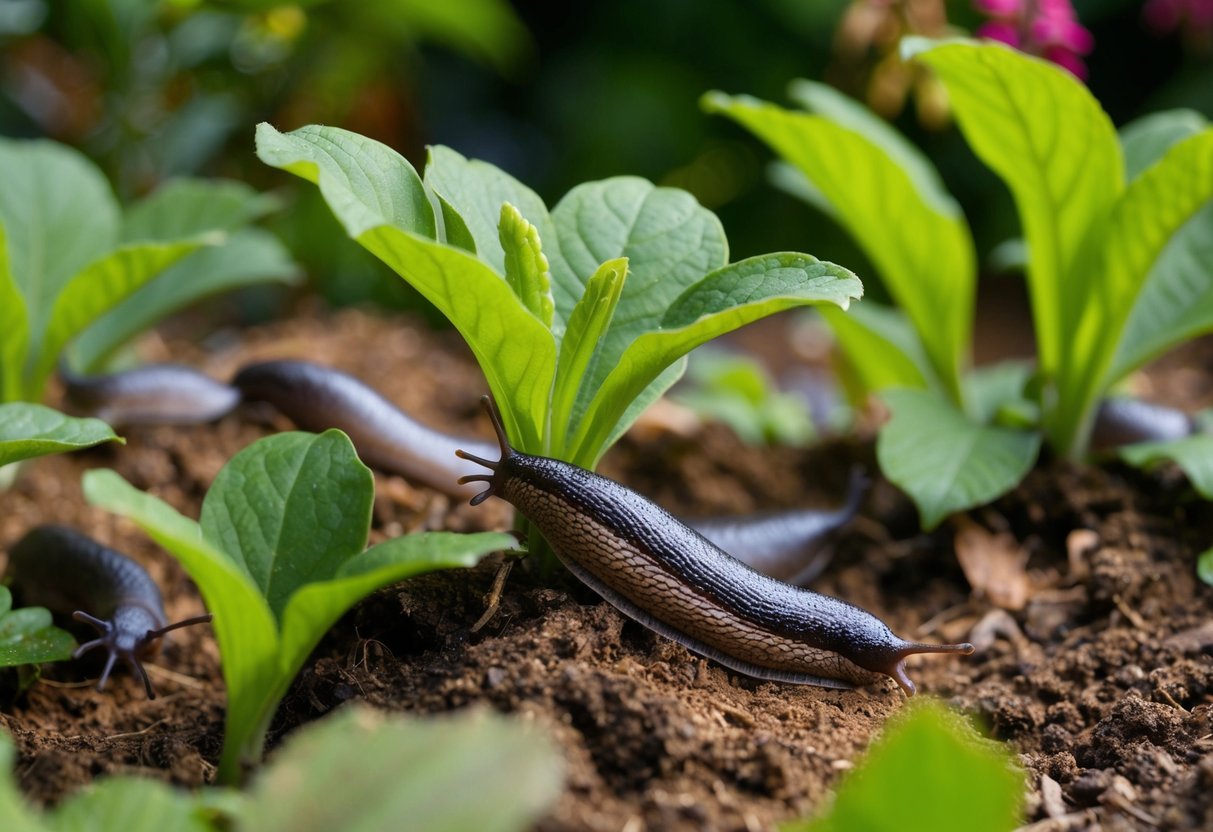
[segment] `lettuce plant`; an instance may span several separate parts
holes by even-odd
[[[554,456],[590,469],[641,412],[683,373],[686,352],[714,337],[785,308],[817,304],[845,307],[863,291],[858,279],[845,269],[799,253],[772,253],[728,263],[727,242],[718,220],[687,193],[628,176],[587,183],[572,189],[550,212],[536,193],[496,167],[440,146],[431,148],[423,180],[405,159],[380,143],[339,129],[311,125],[285,134],[263,123],[256,134],[259,158],[314,183],[349,235],[395,270],[452,321],[472,349],[498,403],[512,441],[525,452]]]
[[[47,141],[0,140],[0,339],[0,464],[117,439],[112,432],[97,420],[73,420],[36,405],[57,362],[73,340],[73,361],[84,370],[97,365],[131,336],[200,297],[250,282],[294,279],[294,268],[284,250],[269,233],[244,226],[274,206],[273,201],[238,183],[183,181],[170,183],[123,213],[103,176],[90,161],[68,147]]]
[[[1213,195],[1213,129],[1192,113],[1166,113],[1119,136],[1087,89],[1062,69],[995,44],[912,41],[906,47],[946,85],[959,126],[977,155],[1005,181],[1017,205],[1026,247],[1026,268],[1037,341],[1037,364],[968,371],[976,273],[973,242],[961,212],[926,159],[900,135],[863,108],[820,85],[797,81],[791,95],[813,113],[789,110],[750,98],[708,94],[705,107],[728,116],[766,142],[784,159],[777,180],[833,215],[866,252],[899,309],[868,303],[848,317],[823,309],[849,361],[869,390],[880,391],[894,414],[877,442],[883,472],[916,500],[925,527],[932,527],[949,513],[989,501],[1012,488],[1035,462],[1042,440],[1063,456],[1085,458],[1096,407],[1115,383],[1156,355],[1213,327],[1213,269],[1207,256],[1213,237],[1213,214],[1205,206]],[[1206,461],[1191,469],[1213,470],[1213,437],[1198,437],[1181,449]],[[1213,497],[1213,476],[1194,483]]]
[[[432,569],[474,565],[484,554],[516,545],[512,535],[501,533],[460,534],[439,532],[410,535],[366,548],[371,519],[374,479],[343,432],[332,430],[320,435],[291,432],[264,438],[241,451],[223,468],[205,497],[199,522],[188,519],[157,498],[134,488],[112,470],[89,471],[84,478],[85,497],[92,503],[132,519],[179,560],[196,584],[213,615],[228,698],[224,744],[218,775],[221,782],[235,782],[245,767],[259,761],[270,721],[287,688],[324,633],[354,603],[376,589]]]

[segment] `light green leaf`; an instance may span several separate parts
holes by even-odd
[[[589,370],[600,343],[611,323],[627,277],[628,263],[626,258],[616,258],[603,263],[590,279],[583,295],[573,309],[569,319],[569,326],[561,342],[551,404],[551,433],[553,437],[553,453],[559,456],[565,451],[573,409],[584,379],[591,375]]]
[[[49,815],[56,832],[164,832],[170,830],[185,832],[215,832],[217,827],[206,821],[197,800],[187,793],[173,788],[167,784],[147,778],[123,777],[105,779],[73,795]]]
[[[53,626],[51,613],[42,607],[32,607],[13,610],[11,593],[7,586],[0,585],[0,668],[65,660],[69,659],[76,644],[70,633]]]
[[[370,526],[374,486],[372,472],[360,462],[349,438],[336,429],[318,435],[299,432],[280,433],[252,444],[233,457],[218,475],[204,501],[200,522],[206,541],[243,565],[280,622],[290,596],[306,584],[333,578],[341,564],[363,551]]]
[[[295,284],[301,279],[298,268],[282,244],[272,234],[259,229],[247,228],[232,232],[223,245],[202,248],[164,271],[93,322],[73,342],[70,349],[77,370],[95,370],[120,346],[166,317],[204,298],[242,287],[267,282]]]
[[[284,136],[265,124],[258,127],[258,153],[263,161],[318,182],[328,204],[352,236],[414,286],[450,320],[469,344],[501,409],[510,436],[520,448],[541,449],[549,396],[555,368],[556,348],[552,333],[521,304],[503,278],[473,254],[420,237],[392,224],[379,208],[398,201],[393,184],[416,177],[408,163],[378,143],[335,128],[307,127]],[[407,175],[391,166],[406,168]],[[372,168],[382,176],[369,175]],[[493,211],[499,217],[500,204]]]
[[[877,444],[877,455],[881,469],[890,481],[907,493],[918,507],[923,528],[929,530],[950,514],[990,502],[1013,488],[1026,474],[1036,459],[1041,439],[1041,434],[973,423],[945,399],[933,392],[914,390],[888,390],[882,396],[892,411],[892,417],[880,433]]]
[[[1209,549],[1200,554],[1197,559],[1197,565],[1196,569],[1198,577],[1207,584],[1213,586],[1213,549]]]
[[[578,426],[573,463],[590,468],[605,447],[608,438],[629,404],[670,365],[700,344],[775,312],[794,307],[830,303],[845,308],[863,293],[858,279],[844,268],[799,253],[778,253],[753,257],[718,269],[691,286],[669,305],[658,327],[638,337],[616,364],[596,393],[586,419]]]
[[[890,726],[838,788],[837,797],[825,815],[813,821],[782,826],[783,832],[934,832],[963,829],[967,832],[1007,832],[1022,823],[1020,811],[1025,777],[1002,748],[979,737],[968,725],[929,700],[911,705],[910,711]]]
[[[129,208],[123,217],[120,240],[125,243],[154,241],[170,242],[212,231],[234,231],[277,209],[280,201],[271,195],[261,193],[241,182],[182,178],[169,181]]]
[[[42,338],[34,373],[27,381],[27,398],[34,399],[39,396],[46,380],[53,371],[60,353],[69,340],[104,313],[120,303],[147,282],[200,246],[217,240],[199,238],[193,241],[166,243],[134,244],[121,247],[91,264],[70,280],[55,299],[50,318]]]
[[[10,832],[49,832],[49,828],[41,822],[35,809],[26,803],[13,778],[12,771],[16,755],[12,741],[6,731],[0,729],[0,828]]]
[[[339,828],[345,832],[410,829],[432,832],[509,832],[530,829],[562,791],[564,761],[552,742],[530,726],[482,711],[426,720],[379,714],[368,709],[350,707],[295,733],[253,783],[249,805],[235,828],[240,832],[322,832]]]
[[[554,310],[549,267],[536,226],[528,222],[516,208],[508,202],[503,202],[500,210],[499,239],[505,254],[504,273],[506,280],[525,307],[548,328],[552,327]]]
[[[9,268],[25,299],[32,340],[40,343],[55,300],[68,281],[89,263],[103,256],[114,246],[118,233],[119,209],[108,184],[97,168],[79,152],[51,141],[16,141],[0,138],[0,220],[8,239]]]
[[[567,309],[565,320],[602,263],[622,256],[628,258],[628,276],[609,327],[598,348],[600,352],[590,366],[574,408],[572,423],[580,423],[594,394],[636,338],[660,327],[668,307],[685,290],[728,262],[727,240],[718,219],[685,191],[659,187],[637,177],[618,177],[577,186],[559,202],[552,214],[559,240],[557,250],[548,249],[558,314]]]
[[[596,451],[593,457],[585,456],[580,464],[593,470],[603,454],[621,438],[650,406],[659,399],[683,377],[688,364],[688,359],[685,355],[667,367],[630,402],[603,445]]]
[[[450,148],[439,145],[430,147],[425,170],[425,181],[460,217],[474,240],[476,253],[499,275],[505,275],[505,254],[498,229],[503,204],[508,202],[535,228],[545,247],[550,251],[558,244],[556,232],[544,202],[535,192],[502,170],[486,162],[468,159]],[[557,298],[557,321],[561,326],[566,319],[571,300],[565,307]]]
[[[958,206],[947,195],[924,162],[883,129],[868,135],[875,118],[853,104],[844,108],[835,98],[825,107],[829,117],[792,111],[749,97],[709,93],[701,101],[707,111],[726,115],[756,135],[801,172],[831,207],[831,213],[848,231],[875,266],[890,294],[912,323],[935,371],[955,401],[960,402],[960,371],[966,362],[971,328],[975,273],[973,244]],[[819,104],[826,100],[821,94],[814,96]]]
[[[18,461],[48,454],[72,451],[110,441],[125,442],[107,425],[98,419],[69,417],[53,409],[37,404],[15,402],[0,405],[0,467]]]
[[[987,424],[995,420],[1001,408],[1023,402],[1025,398],[1025,389],[1034,371],[1033,365],[1028,361],[1009,360],[976,368],[966,376],[967,399],[971,404],[971,412],[976,421]]]
[[[913,328],[900,311],[869,300],[847,311],[824,307],[819,310],[832,329],[846,359],[855,372],[865,392],[876,392],[893,387],[926,388],[937,384],[927,356]]]
[[[22,375],[29,349],[29,325],[25,303],[9,266],[8,247],[4,226],[0,223],[0,403],[21,399],[23,394]]]
[[[208,609],[214,616],[213,626],[219,646],[229,703],[225,723],[225,744],[220,766],[220,780],[228,781],[239,773],[241,755],[259,752],[262,732],[268,719],[262,700],[264,692],[274,688],[280,647],[273,614],[242,564],[206,542],[200,526],[157,498],[136,489],[111,470],[96,470],[85,473],[82,485],[87,502],[132,520],[160,545],[176,557],[199,588]]]
[[[517,541],[511,534],[490,532],[471,534],[444,532],[414,534],[385,541],[346,561],[337,571],[333,578],[304,585],[291,596],[282,615],[282,648],[279,660],[288,680],[294,677],[323,634],[355,603],[377,589],[432,570],[473,566],[486,554],[516,547]]]
[[[259,158],[265,163],[288,171],[317,185],[337,218],[353,239],[384,224],[433,240],[436,232],[434,215],[420,178],[405,158],[387,146],[341,129],[310,124],[284,135],[267,123],[260,123],[256,132],[256,148]]]
[[[1094,288],[1100,277],[1088,242],[1100,239],[1111,207],[1123,187],[1122,156],[1111,120],[1083,85],[1064,69],[997,44],[953,42],[929,47],[915,58],[928,66],[944,84],[959,124],[975,153],[1006,182],[1016,202],[1029,252],[1029,282],[1041,368],[1047,377],[1060,373],[1084,306],[1101,290]],[[1057,385],[1063,389],[1067,380],[1060,378]]]
[[[1150,114],[1134,121],[1120,129],[1120,142],[1124,156],[1126,181],[1132,182],[1145,170],[1159,160],[1178,141],[1197,134],[1208,127],[1208,122],[1202,115],[1192,110],[1175,109]]]
[[[1174,462],[1183,470],[1196,490],[1207,499],[1213,500],[1213,434],[1200,434],[1177,440],[1139,443],[1123,447],[1118,450],[1120,457],[1130,464],[1142,468],[1149,468],[1166,461]]]

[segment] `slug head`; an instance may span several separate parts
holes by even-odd
[[[459,457],[481,465],[490,470],[492,474],[476,474],[460,477],[457,482],[462,485],[471,482],[485,482],[488,487],[469,501],[474,507],[496,493],[500,476],[499,471],[501,464],[515,454],[506,434],[499,412],[490,397],[486,395],[481,397],[481,402],[489,417],[498,440],[500,451],[500,458],[495,461],[485,459],[459,449],[455,453]]]
[[[912,642],[903,642],[884,652],[882,657],[870,669],[890,676],[902,689],[908,698],[916,693],[915,685],[906,672],[905,663],[906,658],[912,655],[927,653],[947,653],[968,655],[974,653],[974,646],[969,643],[947,644],[932,644]]]
[[[72,654],[72,659],[77,659],[93,649],[102,648],[108,653],[97,687],[98,692],[103,690],[117,660],[121,659],[143,683],[148,699],[155,699],[155,693],[149,677],[142,665],[140,659],[154,653],[158,640],[170,631],[192,625],[211,621],[213,616],[209,614],[197,616],[158,628],[149,628],[130,625],[139,620],[147,621],[147,612],[141,608],[119,607],[112,620],[102,620],[82,611],[73,612],[74,619],[91,625],[99,634],[98,638],[80,645]]]

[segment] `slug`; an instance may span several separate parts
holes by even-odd
[[[1128,397],[1110,397],[1101,402],[1094,420],[1090,444],[1093,451],[1110,451],[1121,446],[1148,441],[1166,441],[1180,439],[1196,433],[1198,429],[1195,419],[1183,411],[1162,405]]]
[[[60,362],[59,373],[64,383],[66,400],[78,411],[87,412],[113,425],[176,424],[196,424],[220,419],[240,403],[239,391],[189,367],[172,364],[150,365],[123,372],[94,376],[80,376],[71,371],[66,362]]]
[[[117,659],[122,659],[143,683],[148,699],[155,699],[153,686],[140,660],[155,655],[161,639],[168,631],[211,620],[209,613],[167,625],[160,589],[138,563],[78,532],[62,526],[44,525],[29,531],[9,552],[8,575],[26,604],[44,606],[56,613],[71,614],[75,620],[87,623],[97,630],[99,638],[80,645],[72,655],[73,660],[98,647],[109,653],[96,690],[103,690]]]
[[[493,495],[511,503],[532,522],[571,572],[627,616],[694,651],[740,673],[762,679],[846,689],[892,677],[909,697],[916,691],[904,668],[907,656],[922,653],[973,653],[972,644],[935,645],[903,641],[875,616],[842,601],[783,583],[744,565],[651,502],[614,481],[568,463],[514,451],[490,399],[482,399],[497,436],[500,455],[496,461],[459,450],[458,455],[492,472],[464,476],[462,481],[486,483],[488,487],[470,500],[476,506]]]
[[[801,509],[717,518],[698,518],[683,520],[686,524],[724,551],[751,567],[772,577],[796,585],[805,585],[814,579],[829,563],[831,551],[823,546],[824,541],[854,517],[866,493],[869,480],[857,467],[851,474],[845,504],[835,509]]]

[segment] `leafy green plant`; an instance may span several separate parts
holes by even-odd
[[[271,718],[287,688],[323,634],[353,603],[380,587],[432,569],[474,565],[486,553],[515,546],[514,537],[501,533],[462,534],[435,532],[402,537],[365,549],[371,521],[373,479],[343,432],[332,430],[320,435],[292,432],[266,437],[240,452],[223,468],[205,497],[199,522],[192,521],[152,495],[137,490],[111,470],[88,471],[84,479],[84,494],[90,502],[131,519],[176,557],[197,584],[213,617],[228,695],[224,745],[218,775],[221,782],[235,782],[245,766],[259,761]]]
[[[881,276],[898,310],[868,303],[848,317],[823,309],[850,363],[869,390],[882,391],[894,414],[877,443],[884,473],[915,499],[925,527],[932,527],[949,513],[989,501],[1013,487],[1035,461],[1042,439],[1062,455],[1085,457],[1096,407],[1112,385],[1159,353],[1213,326],[1213,271],[1205,254],[1213,243],[1213,213],[1203,207],[1213,195],[1213,131],[1202,118],[1186,112],[1162,114],[1118,138],[1109,119],[1083,85],[1061,69],[998,45],[915,40],[906,49],[936,74],[948,91],[959,126],[977,155],[1006,182],[1015,200],[1023,229],[1038,356],[1034,371],[1018,365],[968,372],[975,278],[974,245],[959,209],[922,153],[867,110],[819,84],[796,81],[790,94],[813,113],[787,110],[755,99],[710,93],[704,107],[728,116],[765,141],[784,159],[776,180],[825,209],[857,240]],[[1213,455],[1213,443],[1198,442],[1200,453]]]
[[[562,779],[562,760],[550,741],[532,728],[482,712],[428,720],[381,714],[364,707],[347,707],[294,733],[243,793],[212,787],[195,796],[155,780],[126,776],[105,779],[75,794],[53,810],[39,812],[23,803],[11,776],[14,749],[6,734],[0,731],[0,825],[12,832],[82,832],[86,830],[136,832],[237,830],[311,832],[338,829],[360,832],[413,828],[449,832],[475,829],[499,832],[529,828],[558,795]]]
[[[847,270],[800,253],[771,253],[728,264],[727,243],[717,218],[686,193],[628,176],[587,183],[571,190],[551,212],[534,192],[498,168],[440,146],[431,148],[423,181],[405,159],[380,143],[336,128],[309,126],[284,134],[263,123],[256,134],[260,159],[315,183],[348,234],[395,270],[451,321],[471,347],[498,403],[511,438],[521,450],[553,456],[590,468],[642,411],[683,373],[686,352],[714,337],[784,308],[825,303],[844,308],[863,291],[858,279]]]
[[[66,660],[77,644],[69,633],[52,625],[52,613],[41,607],[12,608],[12,594],[6,586],[0,586],[0,668],[14,667]]]
[[[783,832],[933,832],[959,828],[972,832],[1007,832],[1019,826],[1024,777],[1007,753],[980,739],[968,725],[930,700],[912,703],[909,711],[892,724],[839,786],[833,805],[821,816],[813,820],[782,825]]]
[[[76,363],[86,369],[97,365],[128,338],[168,314],[205,295],[257,281],[294,279],[294,268],[282,247],[267,232],[242,227],[271,208],[274,202],[239,184],[183,181],[165,186],[123,214],[102,174],[78,152],[53,142],[0,140],[0,299],[0,408],[0,465],[28,457],[116,440],[116,435],[97,420],[73,420],[36,405],[62,353],[73,340]]]
[[[694,355],[689,364],[687,382],[672,398],[703,416],[726,424],[745,442],[752,445],[766,444],[796,446],[806,444],[814,438],[815,430],[805,404],[792,395],[781,392],[761,365],[753,359],[741,355],[710,351],[705,348]]]

